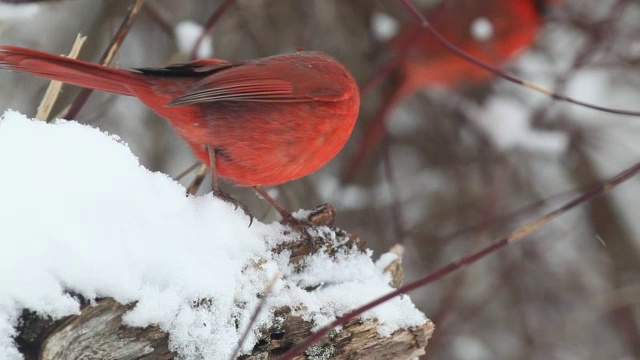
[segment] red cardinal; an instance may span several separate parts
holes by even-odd
[[[210,164],[209,150],[215,154],[215,173],[242,186],[263,186],[280,184],[312,173],[330,161],[342,148],[352,132],[358,113],[360,100],[358,87],[352,75],[334,59],[320,52],[299,52],[292,54],[238,62],[210,59],[156,69],[121,70],[29,49],[11,46],[0,46],[0,68],[29,72],[34,75],[83,87],[136,97],[158,114],[168,120],[175,130],[191,147],[197,158],[205,164]]]
[[[429,15],[429,20],[439,33],[452,43],[471,55],[484,62],[497,66],[504,64],[533,43],[542,20],[543,0],[448,0],[442,4]],[[386,118],[394,107],[420,89],[431,88],[452,89],[464,83],[477,82],[489,79],[493,74],[459,57],[441,44],[430,34],[417,26],[406,29],[390,42],[393,48],[406,54],[392,76],[397,84],[390,93],[386,95],[385,101],[376,115],[368,124],[361,142],[345,168],[342,177],[343,182],[350,182],[384,135]],[[489,35],[485,40],[474,35],[474,28],[479,25],[488,25]],[[547,0],[547,2],[556,2],[559,0]]]

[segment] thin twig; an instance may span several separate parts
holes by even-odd
[[[129,7],[128,12],[118,30],[112,39],[111,43],[100,59],[99,63],[105,66],[108,66],[119,49],[123,41],[128,33],[140,10],[145,0],[135,0],[135,2]],[[67,119],[74,119],[78,114],[94,90],[85,88],[77,96],[64,117]]]
[[[205,25],[205,29],[199,36],[195,43],[191,53],[191,59],[196,60],[201,44],[203,40],[212,30],[215,25],[225,12],[234,4],[236,0],[225,0],[208,19]]]
[[[410,38],[405,45],[400,50],[394,58],[375,73],[373,77],[369,79],[366,83],[361,86],[361,95],[364,95],[370,91],[392,73],[403,61],[407,56],[410,51],[414,46],[420,37],[420,32],[417,31],[412,34]]]
[[[496,75],[497,76],[513,83],[521,85],[540,93],[544,94],[556,100],[570,103],[592,109],[613,114],[635,116],[640,116],[640,111],[636,111],[611,108],[595,105],[566,96],[552,91],[530,82],[508,74],[472,56],[460,48],[451,43],[438,32],[411,2],[410,0],[399,0],[416,19],[424,29],[434,36],[438,42],[460,57]]]
[[[273,276],[257,306],[254,310],[251,316],[249,323],[245,329],[235,349],[233,355],[228,359],[232,360],[236,359],[238,355],[241,350],[243,345],[246,340],[265,304],[267,299],[271,293],[274,286],[277,281],[281,278],[281,274],[277,271]]]
[[[386,180],[387,185],[390,196],[390,208],[394,235],[400,245],[403,243],[405,237],[405,233],[403,210],[403,206],[400,194],[400,187],[396,178],[390,153],[390,142],[387,138],[385,141],[382,141],[383,163],[384,176]]]
[[[204,179],[209,171],[208,165],[202,164],[198,171],[187,188],[187,193],[191,195],[195,195],[196,194]]]
[[[467,266],[498,250],[516,242],[568,211],[598,196],[606,193],[640,172],[640,162],[570,201],[564,205],[550,212],[546,215],[519,228],[506,237],[472,254],[460,258],[415,281],[410,283],[355,310],[342,316],[292,348],[283,356],[283,360],[289,360],[303,351],[327,334],[334,328],[344,324],[367,311],[393,298],[434,282],[462,267]]]
[[[574,190],[568,190],[554,195],[546,199],[538,200],[503,214],[499,214],[489,220],[484,220],[449,233],[444,235],[440,235],[436,236],[435,241],[445,243],[462,236],[488,229],[494,228],[501,225],[518,220],[526,215],[548,206],[553,201],[559,201],[559,198],[566,198],[570,195],[573,195],[577,192]],[[420,233],[419,227],[424,225],[420,223],[407,230],[406,236],[414,236]]]
[[[50,120],[50,114],[60,92],[63,82],[52,80],[49,85],[41,102],[37,109],[37,113],[35,117],[37,119],[49,122]],[[70,52],[67,57],[76,59],[87,37],[80,34],[78,34]]]
[[[178,181],[191,172],[195,169],[200,165],[201,165],[201,162],[198,161],[191,165],[180,173],[175,177],[174,178],[175,181]]]
[[[588,28],[590,31],[583,29],[588,35],[590,41],[585,42],[577,52],[570,66],[567,67],[568,70],[563,73],[555,81],[553,87],[553,91],[557,93],[565,92],[568,82],[581,70],[588,65],[594,66],[589,62],[599,53],[610,53],[615,43],[612,39],[615,35],[609,30],[614,26],[614,22],[619,20],[628,4],[627,0],[622,0],[613,5],[609,12],[605,17],[605,22],[599,25],[592,26]],[[533,111],[532,123],[539,126],[541,122],[553,108],[547,103],[542,103],[537,109]],[[554,100],[550,98],[550,103]]]
[[[174,26],[171,21],[167,17],[166,10],[160,8],[158,4],[154,1],[147,1],[144,5],[143,9],[145,10],[147,14],[159,27],[164,33],[173,39],[175,38]]]

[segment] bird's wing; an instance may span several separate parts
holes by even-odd
[[[167,106],[175,106],[222,101],[277,102],[341,101],[348,96],[343,74],[334,82],[331,74],[326,71],[334,68],[321,61],[315,62],[306,59],[304,63],[292,61],[230,63],[226,66],[220,65],[201,79],[196,87],[184,95],[173,100]]]

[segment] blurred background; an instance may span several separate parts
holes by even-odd
[[[205,55],[234,61],[302,50],[322,50],[342,62],[356,77],[362,89],[361,115],[349,143],[336,159],[314,174],[271,190],[281,203],[293,211],[331,201],[337,208],[336,225],[363,238],[377,257],[398,242],[405,246],[405,281],[410,281],[484,246],[640,160],[640,118],[616,115],[558,103],[523,87],[494,78],[460,60],[427,36],[417,34],[411,14],[396,0],[239,0],[223,15],[203,44]],[[411,294],[413,301],[436,323],[436,332],[427,349],[427,359],[640,359],[640,182],[634,177],[618,189],[571,212],[520,242]],[[413,1],[445,36],[464,49],[507,72],[587,102],[610,107],[640,111],[640,4],[634,0],[449,0]],[[0,44],[18,45],[61,54],[68,53],[78,32],[89,37],[79,58],[96,62],[107,46],[132,1],[125,0],[0,3]],[[189,41],[223,1],[210,0],[148,0],[112,64],[120,68],[157,67],[190,60]],[[95,92],[76,119],[122,137],[145,167],[174,177],[196,161],[190,151],[165,122],[133,98]],[[49,82],[26,75],[0,71],[0,109],[12,108],[33,117]],[[222,186],[249,206],[260,220],[268,222],[278,218],[251,190]],[[74,99],[78,89],[66,85],[53,113],[58,113]],[[397,64],[390,73],[379,73],[389,63]],[[187,186],[192,174],[180,180]],[[206,182],[199,194],[210,190]]]

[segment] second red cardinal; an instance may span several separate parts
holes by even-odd
[[[334,59],[320,52],[299,52],[292,54],[238,62],[210,59],[158,69],[121,70],[29,49],[11,46],[0,46],[0,68],[27,72],[37,76],[88,88],[137,97],[158,114],[168,120],[175,130],[190,146],[198,159],[209,165],[208,145],[214,148],[217,174],[242,186],[262,186],[279,184],[310,174],[327,163],[341,150],[351,133],[357,118],[360,101],[358,87],[351,74]]]
[[[444,2],[429,15],[430,22],[443,37],[472,56],[486,63],[496,66],[502,65],[534,42],[537,33],[542,20],[542,13],[546,4],[558,2],[560,0],[450,0]],[[489,72],[455,54],[441,44],[430,34],[416,25],[406,29],[391,41],[391,46],[398,51],[406,51],[406,54],[392,76],[395,81],[394,89],[385,96],[384,102],[380,109],[367,125],[362,139],[355,152],[345,166],[342,176],[342,182],[350,182],[372,152],[377,146],[385,131],[385,122],[391,110],[402,101],[421,89],[426,88],[452,89],[464,83],[476,82],[488,79],[493,75]],[[482,34],[482,25],[486,33]]]

